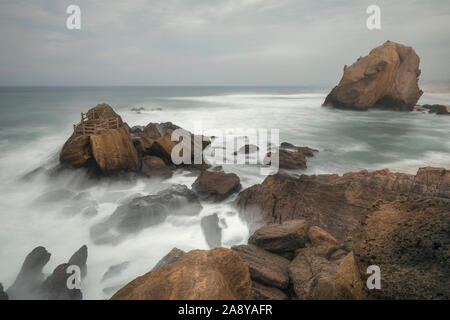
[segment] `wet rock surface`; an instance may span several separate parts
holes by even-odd
[[[207,243],[210,248],[213,248],[221,246],[221,241],[222,237],[221,233],[222,231],[220,227],[219,226],[219,219],[217,214],[213,214],[208,216],[202,217],[200,224]]]
[[[217,201],[221,201],[227,198],[234,193],[238,192],[241,188],[240,179],[236,174],[232,173],[226,173],[218,171],[203,171],[193,184],[192,189],[204,200]]]
[[[173,248],[169,253],[162,258],[161,259],[154,267],[152,270],[155,270],[162,267],[170,264],[176,261],[177,260],[186,253],[186,252],[177,248]]]

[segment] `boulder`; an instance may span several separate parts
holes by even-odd
[[[319,151],[305,146],[303,147],[296,146],[290,143],[286,142],[282,142],[280,145],[280,148],[285,149],[296,151],[298,151],[307,157],[313,157],[315,153],[316,153]]]
[[[330,234],[328,232],[317,226],[313,226],[309,229],[308,233],[308,237],[310,242],[312,246],[331,246],[338,245],[338,241]]]
[[[90,140],[93,156],[101,171],[105,174],[113,174],[122,171],[138,171],[140,168],[140,162],[136,150],[131,142],[131,138],[125,127],[120,127],[122,128],[105,130],[90,136]]]
[[[279,165],[279,169],[301,169],[303,170],[307,168],[306,164],[307,162],[305,155],[299,151],[292,151],[285,149],[281,148],[274,152],[278,153]],[[272,156],[272,152],[269,152],[266,156],[264,163],[271,166],[271,161],[269,160]]]
[[[142,166],[141,171],[145,176],[149,177],[153,177],[164,178],[164,179],[172,177],[172,172],[162,159],[154,156],[145,156],[142,160]]]
[[[288,295],[281,290],[274,287],[267,286],[260,283],[256,281],[252,281],[252,296],[254,300],[289,300],[289,299]]]
[[[308,237],[308,223],[304,220],[299,219],[297,220],[293,220],[287,221],[281,224],[273,224],[265,226],[259,229],[249,238],[248,243],[253,244],[268,251],[275,253],[282,253],[294,251],[299,248],[305,247]]]
[[[156,264],[153,268],[152,270],[155,270],[164,266],[166,266],[176,261],[182,256],[186,253],[186,252],[175,247],[166,255],[159,261]]]
[[[196,194],[184,185],[174,185],[164,190],[159,192],[155,195],[134,198],[129,202],[118,207],[111,216],[91,228],[91,237],[96,244],[116,243],[124,239],[127,235],[138,232],[148,227],[161,223],[170,215],[196,215],[203,209]]]
[[[154,270],[132,281],[113,295],[112,300],[235,300],[251,300],[251,290],[252,286],[248,269],[246,265],[238,255],[230,249],[222,248],[217,248],[210,250],[194,250],[187,253],[171,264]]]
[[[44,247],[40,246],[34,249],[27,255],[19,273],[13,284],[8,288],[7,293],[10,299],[17,300],[15,299],[31,300],[40,298],[42,284],[44,281],[44,275],[42,270],[49,260],[51,255]]]
[[[397,110],[412,110],[423,93],[418,86],[418,78],[421,72],[419,68],[420,59],[413,49],[395,42],[387,41],[382,45],[373,49],[368,56],[359,59],[349,67],[345,66],[343,76],[339,83],[329,94],[326,98],[324,105],[338,108],[347,109],[365,110],[376,107]]]
[[[320,247],[318,248],[306,248],[298,250],[297,257],[289,264],[289,276],[293,284],[293,288],[297,298],[303,300],[359,300],[365,298],[365,291],[352,251],[344,257],[338,260],[329,260],[327,256],[330,251]]]
[[[236,174],[232,173],[227,173],[216,171],[203,171],[193,184],[192,188],[202,199],[214,201],[221,201],[227,198],[232,194],[239,191],[241,188],[240,179]]]
[[[147,126],[138,128],[134,127],[130,130],[131,138],[136,149],[141,157],[146,156],[144,155],[149,155],[151,147],[156,140],[161,137],[161,135],[157,127],[157,124],[153,123],[149,123]]]
[[[222,237],[221,234],[222,230],[219,226],[219,219],[217,214],[216,213],[211,215],[203,217],[202,218],[200,222],[201,227],[207,243],[210,248],[213,248],[221,246],[221,241]]]
[[[253,245],[238,245],[231,248],[234,251],[248,264],[248,266],[252,280],[257,281],[267,286],[274,287],[281,289],[287,289],[289,283],[288,268],[290,261],[278,255],[269,252]]]

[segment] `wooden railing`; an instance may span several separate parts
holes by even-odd
[[[117,129],[120,127],[119,118],[117,117],[113,117],[105,119],[100,119],[96,116],[95,111],[92,113],[86,113],[88,114],[81,113],[81,123],[73,125],[74,135],[89,135],[94,134],[101,130],[110,129]]]

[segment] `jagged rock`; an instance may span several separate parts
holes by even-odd
[[[186,253],[186,252],[177,248],[173,248],[169,253],[162,258],[161,259],[153,268],[152,270],[155,270],[164,266],[166,266],[176,261],[182,256]]]
[[[88,166],[90,164],[94,165],[95,161],[93,159],[92,151],[90,145],[90,137],[86,135],[82,136],[74,136],[70,137],[64,145],[60,154],[60,162],[65,165],[77,168]]]
[[[169,178],[172,176],[172,172],[162,159],[154,156],[145,156],[142,160],[142,168],[141,170],[143,174],[149,177]]]
[[[314,248],[306,248],[298,250],[297,257],[289,264],[289,276],[293,284],[293,287],[297,298],[303,300],[326,300],[335,299],[346,300],[355,299],[359,300],[365,298],[365,291],[352,251],[339,260],[329,260],[325,253],[329,252],[322,247]]]
[[[39,299],[41,292],[41,286],[44,280],[44,276],[42,270],[49,260],[51,255],[44,247],[40,246],[34,249],[28,254],[14,283],[8,288],[7,293],[10,299],[21,299],[26,300]]]
[[[373,172],[362,171],[340,175],[303,175],[299,178],[280,173],[267,177],[262,184],[255,185],[241,192],[236,202],[241,218],[249,224],[251,230],[266,223],[278,223],[295,219],[306,219],[310,225],[319,226],[332,234],[339,241],[343,241],[354,232],[359,223],[373,208],[374,203],[379,200],[390,201],[403,197],[420,198],[433,196],[438,197],[450,198],[450,171],[440,168],[421,168],[416,175],[393,173],[386,169]]]
[[[80,268],[81,272],[81,276],[82,278],[86,277],[87,273],[87,264],[86,264],[88,256],[88,249],[86,245],[83,245],[80,249],[75,252],[69,260],[68,263],[70,265],[76,265]]]
[[[286,293],[277,288],[264,285],[256,281],[252,281],[252,295],[254,300],[288,300],[289,298]]]
[[[369,108],[378,107],[399,110],[412,110],[423,93],[418,86],[418,78],[421,72],[419,68],[420,59],[412,48],[391,41],[387,41],[382,45],[372,50],[368,56],[359,59],[349,67],[344,66],[344,74],[340,82],[330,93],[323,104],[338,108],[364,110]]]
[[[130,263],[129,261],[126,261],[119,264],[111,266],[108,269],[104,274],[101,281],[103,282],[104,281],[117,276],[121,274],[120,273],[128,267]]]
[[[157,127],[157,124],[153,123],[149,123],[147,126],[138,128],[134,127],[131,130],[131,138],[136,149],[141,157],[148,155],[153,144],[157,139],[161,137],[161,135]]]
[[[241,188],[240,179],[236,174],[232,173],[226,173],[218,171],[203,171],[193,184],[192,188],[202,199],[216,201],[221,201],[227,198],[232,194],[239,191]]]
[[[116,300],[202,300],[206,299],[211,300],[251,300],[251,285],[250,275],[247,266],[237,254],[230,249],[222,248],[217,248],[210,250],[194,250],[185,254],[176,261],[166,266],[154,270],[132,281],[116,293],[111,299]]]
[[[240,245],[232,247],[232,250],[236,252],[248,265],[252,280],[257,281],[268,286],[275,287],[281,289],[286,289],[289,283],[288,268],[289,264],[289,260],[260,248],[253,245]]]
[[[450,243],[449,239],[450,229],[450,199],[433,197],[425,199],[411,199],[379,204],[375,210],[369,214],[354,236],[354,251],[360,267],[360,272],[367,278],[366,270],[368,266],[375,265],[380,267],[381,275],[381,290],[370,290],[370,294],[373,298],[382,299],[441,299],[446,300],[450,299],[449,275],[450,271]]]
[[[2,285],[0,282],[0,301],[3,300],[7,300],[9,299],[7,294],[6,291],[5,293]]]
[[[58,265],[53,272],[44,282],[41,289],[44,299],[53,300],[82,300],[82,293],[80,289],[69,289],[67,285],[68,279],[71,275],[67,271],[71,264],[68,263]]]
[[[211,215],[203,217],[202,216],[201,223],[201,227],[207,243],[210,248],[213,248],[221,246],[221,234],[222,230],[219,226],[219,219],[217,214],[216,213]]]
[[[110,217],[91,228],[91,236],[94,242],[98,244],[111,243],[116,243],[122,240],[126,235],[138,232],[146,228],[163,222],[168,215],[196,215],[203,209],[196,194],[184,185],[174,185],[153,195],[135,198],[129,202],[118,207]]]
[[[138,171],[140,168],[140,162],[136,150],[132,144],[130,136],[125,127],[120,127],[122,128],[105,130],[90,136],[91,147],[93,156],[101,171],[107,175],[116,173],[120,171]]]
[[[248,243],[253,244],[268,251],[280,254],[282,253],[294,251],[299,248],[305,247],[308,237],[308,223],[304,220],[298,219],[300,220],[293,220],[287,221],[281,224],[273,224],[265,226],[259,229],[249,238]]]
[[[309,230],[308,235],[310,242],[312,246],[329,246],[338,245],[338,241],[330,234],[321,228],[317,226],[312,226]]]

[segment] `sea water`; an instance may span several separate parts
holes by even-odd
[[[338,110],[321,106],[329,88],[297,87],[94,87],[21,88],[5,87],[0,90],[0,281],[6,289],[12,284],[26,255],[36,246],[42,245],[53,255],[44,270],[48,275],[58,264],[66,262],[73,253],[84,244],[88,245],[88,276],[83,282],[83,291],[85,299],[105,299],[130,280],[151,270],[158,260],[175,247],[186,251],[194,249],[209,249],[199,224],[202,217],[215,213],[221,218],[222,245],[228,247],[246,242],[249,236],[247,227],[240,219],[230,203],[234,197],[218,204],[203,203],[203,211],[196,217],[170,217],[163,223],[146,229],[116,245],[95,245],[88,236],[91,226],[108,217],[122,203],[132,196],[153,194],[175,183],[191,186],[196,177],[188,172],[178,171],[169,181],[141,178],[135,183],[103,181],[95,184],[87,184],[81,171],[75,170],[55,178],[37,174],[32,180],[20,179],[27,173],[41,166],[50,167],[56,165],[62,145],[72,133],[72,125],[80,121],[80,114],[99,103],[109,103],[130,126],[170,121],[192,132],[200,120],[203,129],[279,129],[280,140],[320,150],[314,157],[308,159],[308,169],[296,172],[308,174],[342,173],[364,169],[373,170],[388,168],[392,171],[415,173],[419,167],[430,166],[450,168],[450,117],[416,112],[400,112],[376,110],[365,112]],[[97,203],[98,215],[88,218],[80,212],[68,211],[68,199],[53,199],[43,206],[37,199],[59,190],[64,190],[74,195],[85,192]],[[244,189],[265,179],[256,166],[226,165],[224,171],[238,173]],[[418,103],[450,104],[450,94],[425,94]],[[102,277],[109,267],[126,261],[130,264],[118,275],[102,282]],[[132,111],[133,108],[144,108],[141,112]]]

